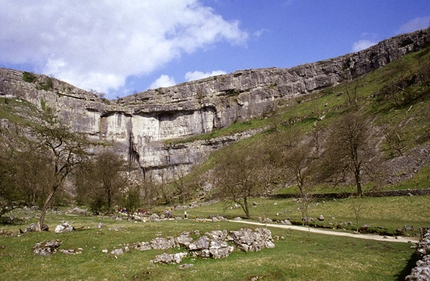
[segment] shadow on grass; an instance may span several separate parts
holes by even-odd
[[[404,281],[407,275],[409,275],[414,267],[416,266],[416,263],[419,259],[419,257],[415,251],[411,256],[405,268],[397,275],[396,274],[397,279],[395,280],[400,281]]]

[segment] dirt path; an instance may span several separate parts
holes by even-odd
[[[310,228],[301,226],[289,225],[285,225],[269,223],[268,224],[264,223],[255,222],[247,221],[229,220],[230,222],[248,224],[277,228],[295,230],[313,233],[329,235],[355,238],[372,240],[388,242],[413,243],[419,242],[419,238],[415,237],[391,236],[384,236],[368,234],[358,234],[343,232],[314,228]]]

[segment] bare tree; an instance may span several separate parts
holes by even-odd
[[[40,120],[41,122],[32,126],[33,131],[39,145],[33,152],[49,157],[50,163],[50,170],[47,176],[49,183],[46,196],[43,202],[42,209],[38,224],[38,230],[41,231],[47,210],[54,197],[62,187],[67,178],[82,161],[86,158],[87,154],[85,150],[87,143],[85,137],[77,133],[71,132],[68,127],[63,124],[58,118],[53,110],[48,108],[41,113]]]
[[[250,218],[250,209],[249,198],[261,195],[265,192],[266,178],[262,173],[263,170],[261,168],[264,164],[264,158],[257,148],[245,148],[241,149],[235,145],[231,145],[222,152],[222,158],[215,168],[214,174],[217,191],[216,196],[222,199],[226,199],[239,205],[245,213],[246,218]]]
[[[84,198],[84,201],[88,204],[94,212],[98,212],[102,211],[106,213],[112,213],[114,204],[120,202],[120,192],[124,191],[128,188],[129,184],[126,173],[125,161],[112,151],[107,150],[97,155],[94,160],[87,162],[79,172],[76,178],[76,183],[78,190],[78,194],[79,198]]]
[[[372,161],[375,157],[375,148],[371,141],[371,137],[370,126],[367,120],[357,112],[349,112],[342,117],[339,121],[334,123],[331,128],[330,135],[327,141],[327,149],[323,154],[324,159],[321,168],[324,177],[331,179],[338,183],[341,179],[345,179],[349,174],[353,177],[357,190],[357,195],[362,196],[363,192],[362,187],[363,171],[371,172],[371,167]]]

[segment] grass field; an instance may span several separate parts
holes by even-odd
[[[17,234],[31,222],[35,222],[38,214],[28,211],[14,211],[15,216],[28,219],[23,225],[1,225],[0,229],[5,232],[13,232],[12,236],[4,234],[0,236],[0,280],[7,280],[403,280],[404,276],[410,272],[409,266],[415,254],[411,244],[382,242],[309,233],[275,228],[271,229],[273,237],[281,237],[275,240],[275,248],[258,252],[246,253],[235,250],[229,258],[214,260],[187,257],[183,262],[195,265],[187,269],[179,269],[179,265],[165,265],[153,264],[149,261],[164,252],[170,253],[184,251],[181,249],[140,251],[131,250],[123,255],[116,257],[110,253],[114,249],[137,242],[148,241],[156,237],[178,236],[182,231],[199,230],[202,234],[206,231],[218,229],[235,230],[246,227],[255,228],[232,222],[196,222],[193,217],[205,217],[216,214],[232,217],[241,215],[239,209],[224,209],[220,203],[188,210],[191,219],[175,221],[147,222],[120,221],[107,217],[68,215],[64,211],[48,215],[46,222],[51,228],[51,232]],[[379,224],[387,228],[413,223],[417,226],[428,226],[428,214],[424,212],[429,201],[429,196],[416,197],[364,198],[361,222],[366,223]],[[353,221],[353,215],[348,206],[347,199],[315,204],[311,209],[311,214],[337,214],[337,220]],[[257,205],[252,212],[253,217],[260,216],[275,217],[278,210],[291,209],[297,204],[290,199],[274,200],[255,198]],[[32,248],[36,242],[54,239],[64,240],[60,249],[83,249],[82,254],[68,255],[59,252],[49,257],[33,255]],[[73,225],[77,230],[70,233],[56,234],[52,231],[56,225],[66,221]],[[173,216],[183,215],[182,211],[173,211]],[[296,211],[291,211],[290,216],[294,215]],[[109,252],[103,253],[104,248]]]

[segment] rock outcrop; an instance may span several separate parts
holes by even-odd
[[[429,42],[429,29],[419,31],[390,38],[366,50],[318,62],[305,64],[290,68],[274,68],[243,70],[228,74],[185,83],[170,87],[151,90],[111,101],[100,98],[94,93],[85,91],[51,77],[6,69],[0,69],[0,97],[25,99],[40,108],[48,106],[58,110],[62,118],[74,131],[83,132],[102,144],[110,143],[114,145],[116,151],[125,157],[132,160],[145,171],[158,175],[163,171],[174,172],[181,168],[181,174],[186,173],[192,165],[201,163],[215,150],[240,138],[248,137],[253,133],[203,141],[187,142],[179,144],[167,144],[167,140],[182,138],[208,133],[240,121],[261,116],[273,110],[276,103],[282,100],[284,105],[295,104],[295,97],[308,94],[337,84],[343,81],[363,75],[381,67],[407,54],[424,48]]]

